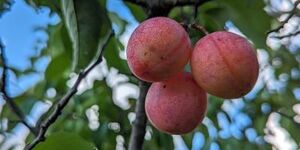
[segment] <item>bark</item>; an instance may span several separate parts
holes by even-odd
[[[136,103],[136,107],[135,110],[136,114],[136,118],[133,124],[130,140],[129,146],[129,150],[141,150],[143,145],[145,133],[146,133],[146,129],[147,117],[145,111],[145,106],[144,108],[145,102],[145,98],[149,88],[150,84],[143,81],[140,81],[139,85],[140,89],[140,94],[138,99]]]

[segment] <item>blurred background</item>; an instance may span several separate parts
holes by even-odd
[[[86,149],[86,144],[105,150],[115,149],[119,150],[127,149],[133,121],[135,117],[134,109],[139,93],[138,81],[130,72],[127,65],[125,51],[127,42],[131,34],[141,21],[145,20],[148,15],[147,9],[126,0],[89,0],[89,5],[85,0],[59,1],[37,0],[0,0],[0,37],[3,43],[8,67],[8,81],[6,87],[8,94],[21,109],[26,116],[25,120],[33,126],[46,118],[53,106],[67,91],[74,83],[78,75],[78,71],[88,65],[95,55],[99,53],[96,49],[103,44],[103,40],[112,28],[117,35],[109,41],[108,46],[104,53],[104,60],[84,80],[80,85],[78,93],[71,100],[59,118],[49,129],[47,133],[46,141],[38,145],[35,149]],[[242,98],[231,100],[225,100],[209,95],[208,112],[204,120],[193,133],[182,135],[169,135],[159,132],[148,123],[146,129],[144,149],[155,150],[162,149],[191,150],[206,149],[212,150],[233,149],[268,149],[291,150],[299,149],[300,143],[300,16],[298,1],[292,0],[211,0],[199,6],[196,17],[193,5],[173,8],[167,16],[180,22],[189,23],[196,22],[202,25],[210,32],[221,30],[226,30],[242,35],[255,45],[260,66],[260,73],[258,81],[252,91]],[[33,140],[34,136],[8,106],[4,99],[0,96],[0,150],[6,150],[10,149],[17,150],[24,149],[25,145]],[[194,43],[204,35],[200,31],[189,29],[189,35]],[[276,30],[267,34],[272,28]]]

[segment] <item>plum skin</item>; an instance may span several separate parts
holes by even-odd
[[[205,91],[199,87],[193,79],[191,73],[185,73],[181,72],[167,80],[160,82],[156,82],[151,85],[147,94],[145,102],[145,107],[146,113],[152,125],[161,131],[170,134],[185,134],[194,130],[197,126],[203,119],[206,113],[207,107],[207,95]]]
[[[143,22],[135,29],[130,38],[128,42],[126,53],[129,67],[133,74],[142,80],[149,82],[155,82],[164,80],[181,71],[182,71],[185,65],[188,61],[191,54],[192,46],[188,35],[182,26],[174,20],[164,17],[156,17],[147,20]]]
[[[251,44],[244,38],[236,34],[230,32],[224,31],[219,31],[210,34],[204,37],[197,42],[192,53],[191,60],[190,59],[192,73],[194,78],[199,85],[206,91],[210,94],[220,97],[228,99],[237,98],[245,95],[252,89],[255,84],[258,77],[259,67],[258,61],[256,56],[255,51]]]

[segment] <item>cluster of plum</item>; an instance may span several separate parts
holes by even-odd
[[[220,31],[209,34],[200,39],[193,47],[188,34],[182,26],[174,20],[164,17],[155,17],[142,22],[134,31],[129,40],[126,52],[129,66],[134,75],[140,79],[149,82],[153,82],[146,96],[145,107],[146,113],[152,125],[161,131],[171,134],[184,134],[193,131],[203,119],[206,114],[207,106],[207,93],[226,99],[238,98],[246,94],[253,88],[258,76],[259,67],[256,55],[254,49],[246,39],[236,34],[225,31]],[[191,69],[191,73],[184,71],[184,67],[189,62]]]

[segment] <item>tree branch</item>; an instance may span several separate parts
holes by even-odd
[[[31,126],[26,120],[26,117],[20,108],[15,104],[13,100],[8,94],[6,89],[8,81],[7,79],[7,75],[8,67],[6,62],[5,53],[5,48],[0,38],[0,43],[1,55],[0,55],[3,67],[2,74],[2,80],[1,91],[3,99],[4,99],[9,106],[12,112],[16,114],[16,115],[25,126],[36,136],[37,136],[38,132],[36,128]]]
[[[297,10],[297,6],[300,4],[300,0],[299,0],[295,2],[293,8],[290,12],[290,14],[286,17],[288,18],[284,18],[286,19],[282,21],[280,26],[278,26],[278,27],[267,32],[267,34],[269,34],[273,32],[279,32],[279,30],[283,28],[286,23],[288,23],[288,22],[295,14]]]
[[[191,27],[198,30],[202,32],[206,35],[207,35],[210,33],[202,26],[198,24],[194,23],[190,25],[192,26]]]
[[[102,57],[104,49],[107,47],[109,40],[113,37],[114,33],[113,31],[112,31],[102,47],[99,55],[95,62],[84,70],[80,72],[78,77],[73,86],[69,90],[58,102],[54,108],[54,110],[47,118],[47,119],[42,122],[39,128],[39,132],[37,137],[29,144],[25,147],[26,150],[30,150],[34,148],[37,144],[45,140],[45,135],[49,127],[55,122],[62,112],[65,107],[68,103],[71,98],[77,93],[78,89],[78,87],[83,79],[89,74],[91,70],[95,68],[96,66],[102,62]]]
[[[209,0],[197,0],[193,1],[187,0],[183,1],[177,0],[178,1],[174,4],[172,5],[175,6],[184,6],[191,5],[197,7],[201,5],[206,2],[211,1]]]
[[[129,150],[141,150],[143,145],[144,140],[144,136],[146,132],[146,128],[147,118],[145,111],[145,98],[147,93],[150,86],[150,83],[144,82],[145,81],[140,81],[139,84],[140,90],[140,94],[138,100],[137,100],[135,109],[136,117],[135,121],[133,123],[129,146]]]
[[[136,118],[133,124],[129,144],[129,150],[141,150],[143,146],[144,138],[146,132],[146,128],[147,118],[145,111],[145,101],[146,95],[151,84],[143,81],[140,81],[139,86],[140,90],[140,94],[135,107]],[[197,1],[183,0],[169,1],[149,0],[143,1],[143,2],[139,0],[123,0],[125,1],[133,3],[140,5],[137,3],[143,3],[139,6],[141,6],[148,9],[149,13],[148,14],[148,18],[150,18],[160,16],[167,16],[170,10],[175,7],[178,6],[195,5],[199,6],[204,3],[209,1],[211,0],[195,0]],[[147,6],[145,7],[143,6],[145,5]]]
[[[198,6],[199,6],[206,2],[211,1],[209,0],[163,0],[165,1],[157,0],[124,0],[122,1],[127,2],[135,4],[140,6],[146,9],[147,10],[148,18],[154,17],[157,16],[167,16],[171,9],[175,7],[192,6],[196,7],[195,8],[195,12],[194,17],[198,16],[196,15]]]
[[[195,1],[187,0],[177,0],[173,1],[160,1],[159,4],[160,7],[162,8],[167,6],[168,7],[186,6],[191,5],[199,6],[204,3],[209,1],[211,0],[193,0]],[[141,6],[145,8],[149,8],[147,7],[152,6],[153,2],[152,1],[154,0],[150,0],[150,3],[149,0],[124,0],[124,2],[127,2],[135,4]],[[158,6],[158,5],[154,5],[157,6]],[[156,1],[155,3],[157,3]]]
[[[147,3],[145,1],[137,0],[124,0],[124,2],[127,2],[141,6],[145,8],[147,7]]]
[[[300,30],[293,33],[290,33],[285,35],[279,36],[271,36],[271,38],[275,38],[282,39],[295,36],[299,34],[300,34]]]

